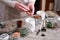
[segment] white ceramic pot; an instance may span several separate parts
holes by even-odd
[[[26,24],[31,31],[34,32],[35,30],[35,19],[30,17],[25,19]]]
[[[0,40],[8,40],[9,39],[9,35],[7,34],[3,34],[1,35],[0,36]]]
[[[57,24],[59,28],[60,26],[60,17],[57,18]]]
[[[45,12],[43,11],[37,11],[36,13],[42,17],[42,20],[46,19],[45,18]]]

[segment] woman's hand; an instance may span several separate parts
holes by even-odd
[[[15,8],[20,11],[23,10],[21,11],[28,12],[30,9],[28,7],[22,4],[17,2],[15,5]]]
[[[26,6],[20,3],[16,3],[15,6],[16,9],[20,11],[22,10],[22,11],[26,12],[29,16],[33,16],[34,12],[34,4],[33,3],[29,3],[28,6]]]
[[[0,0],[9,6],[17,9],[17,10],[26,12],[28,15],[32,16],[34,13],[34,2],[33,4],[32,0],[29,0],[32,2],[30,3],[29,1],[28,6],[28,7],[24,5],[23,4],[16,1],[8,0]]]
[[[32,11],[33,7],[30,8],[31,5],[29,5],[29,7],[24,5],[20,3],[16,3],[15,6],[15,7],[17,10],[26,12],[30,17],[31,15],[32,17],[33,13]]]
[[[30,3],[29,2],[28,7],[30,10],[29,12],[28,10],[28,14],[31,16],[33,16],[35,10],[34,7],[34,3]]]

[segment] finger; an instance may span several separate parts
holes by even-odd
[[[29,12],[27,13],[29,16],[33,16],[33,14]]]
[[[22,4],[20,4],[20,6],[27,10],[30,10],[28,7]]]
[[[32,15],[33,15],[35,10],[34,7],[34,6],[31,7],[32,11]]]
[[[24,8],[18,3],[15,4],[15,8],[17,8],[19,10],[26,11],[24,12],[28,11],[28,10]]]
[[[18,6],[18,9],[26,12],[29,11],[20,6]]]
[[[32,16],[32,12],[31,11],[30,16]]]
[[[30,17],[30,13],[28,12],[27,13]]]

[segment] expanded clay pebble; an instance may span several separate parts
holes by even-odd
[[[40,35],[43,36],[45,36],[45,34]]]

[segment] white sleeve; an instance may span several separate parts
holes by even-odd
[[[29,0],[29,2],[31,2],[35,3],[36,0]]]
[[[14,7],[16,2],[18,1],[6,0],[0,0],[0,1],[5,3],[11,7]]]

